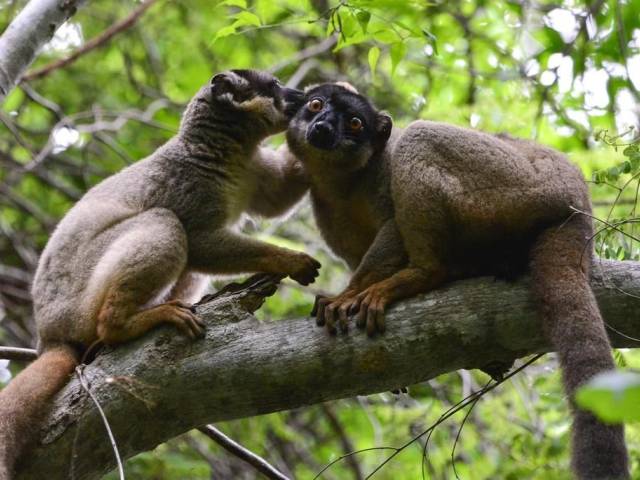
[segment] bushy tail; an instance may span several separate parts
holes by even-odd
[[[574,415],[572,434],[572,467],[579,480],[629,479],[627,454],[622,426],[609,426],[600,422],[591,414],[577,408],[574,402],[574,396],[576,389],[597,374],[615,368],[605,327],[589,282],[593,246],[588,245],[592,234],[591,220],[583,215],[574,215],[566,223],[544,231],[534,246],[531,259],[532,287],[534,295],[542,309],[545,333],[558,353],[565,390],[569,397]]]
[[[61,346],[46,351],[37,359],[11,381],[0,393],[0,480],[11,480],[16,462],[24,449],[34,440],[39,431],[39,422],[47,412],[47,407],[51,399],[67,382],[71,373],[77,363],[75,352],[70,348]]]

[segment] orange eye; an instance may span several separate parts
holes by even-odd
[[[317,98],[316,99],[312,99],[308,104],[308,109],[312,112],[316,113],[322,110],[323,106],[323,101]]]
[[[357,117],[353,117],[350,121],[349,125],[352,130],[357,131],[361,130],[363,126],[362,121]]]

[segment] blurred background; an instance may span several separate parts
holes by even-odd
[[[640,154],[636,145],[640,123],[640,0],[550,1],[521,0],[433,1],[156,0],[136,1],[95,0],[89,3],[58,30],[20,84],[0,107],[0,345],[34,347],[34,332],[29,287],[39,254],[59,219],[85,191],[105,177],[148,155],[175,133],[185,102],[216,72],[230,68],[256,68],[270,71],[291,86],[299,87],[324,81],[347,80],[391,114],[400,127],[417,118],[440,120],[475,128],[535,139],[565,152],[589,180],[598,219],[597,251],[602,258],[639,259],[640,247],[634,240],[640,176]],[[548,355],[483,398],[469,414],[459,435],[465,411],[437,427],[425,448],[425,437],[411,445],[373,476],[380,479],[486,479],[568,478],[569,413],[553,355]],[[408,395],[387,393],[338,401],[297,410],[219,424],[221,429],[293,478],[312,479],[329,462],[349,451],[376,446],[398,447],[435,422],[448,408],[489,380],[483,373],[462,370],[410,387]],[[260,238],[309,253],[324,263],[320,279],[308,289],[287,281],[258,313],[264,321],[307,316],[317,292],[337,292],[348,282],[347,268],[323,246],[306,200],[286,220],[247,219],[243,230]],[[253,479],[259,474],[197,432],[191,432],[127,461],[127,479]],[[326,479],[363,479],[392,452],[374,449],[337,462],[320,476]],[[0,0],[0,31],[5,28],[26,1]],[[640,461],[640,428],[630,425],[627,433],[634,469]],[[640,367],[639,353],[620,350],[615,355],[619,366]],[[0,382],[6,382],[21,366],[0,361]],[[275,146],[284,140],[279,135],[270,140]],[[229,280],[214,280],[215,289]]]

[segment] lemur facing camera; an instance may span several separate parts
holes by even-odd
[[[234,70],[215,75],[191,100],[184,113],[178,134],[147,158],[110,177],[91,189],[61,220],[41,256],[33,285],[34,311],[38,332],[39,357],[0,392],[0,479],[9,480],[17,460],[52,396],[64,386],[83,352],[96,341],[112,344],[133,340],[158,324],[169,323],[193,339],[204,334],[203,322],[191,312],[189,303],[201,292],[203,274],[263,272],[289,276],[304,286],[314,281],[320,264],[308,255],[248,238],[229,229],[243,211],[272,217],[285,212],[307,191],[308,184],[297,160],[283,149],[278,153],[258,146],[265,137],[283,131],[303,100],[303,92],[282,87],[275,77],[258,71]]]
[[[579,170],[558,152],[535,143],[502,135],[494,135],[436,122],[416,121],[403,130],[392,129],[390,117],[376,110],[368,100],[348,85],[325,84],[306,90],[307,102],[290,123],[286,138],[291,151],[302,160],[310,178],[312,203],[317,223],[329,247],[355,271],[345,291],[335,297],[319,298],[313,310],[319,324],[336,333],[336,325],[346,332],[351,317],[371,335],[385,330],[384,309],[395,301],[437,288],[446,281],[479,275],[512,275],[530,266],[532,290],[542,316],[545,333],[559,355],[565,389],[572,400],[576,389],[596,374],[614,368],[609,341],[589,281],[592,258],[589,192]],[[606,426],[589,413],[579,409],[571,402],[574,413],[572,466],[578,479],[628,479],[628,462],[622,426]],[[576,215],[571,206],[586,213]]]

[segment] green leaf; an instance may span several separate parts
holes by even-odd
[[[368,61],[373,81],[375,79],[375,74],[376,68],[380,54],[380,49],[376,46],[374,46],[369,49],[368,56]]]
[[[637,144],[632,145],[628,146],[623,150],[622,154],[629,157],[632,156],[634,154],[639,152],[639,149]]]
[[[236,27],[234,23],[233,25],[229,25],[222,28],[217,32],[213,40],[214,43],[219,39],[236,33]]]
[[[247,8],[247,4],[246,0],[225,0],[218,5],[233,6],[239,7],[245,9]]]
[[[395,72],[397,66],[400,62],[405,56],[407,51],[407,45],[403,42],[392,43],[390,50],[391,64],[391,75],[393,76]]]
[[[248,11],[244,10],[233,16],[237,20],[232,24],[237,28],[243,26],[249,25],[256,26],[261,26],[261,22],[260,18],[256,15]]]
[[[363,32],[364,33],[366,34],[367,32],[368,25],[371,17],[371,13],[367,11],[363,10],[357,12],[356,16],[357,20],[358,21]]]
[[[618,423],[640,420],[640,374],[626,371],[613,371],[599,374],[576,392],[576,401],[579,406],[592,412],[602,420],[608,423]]]
[[[380,43],[389,44],[396,42],[401,40],[397,33],[392,30],[388,29],[382,29],[384,30],[379,30],[373,33],[373,38]]]
[[[607,179],[612,180],[617,180],[620,174],[620,170],[617,166],[613,166],[606,170],[606,175]]]

